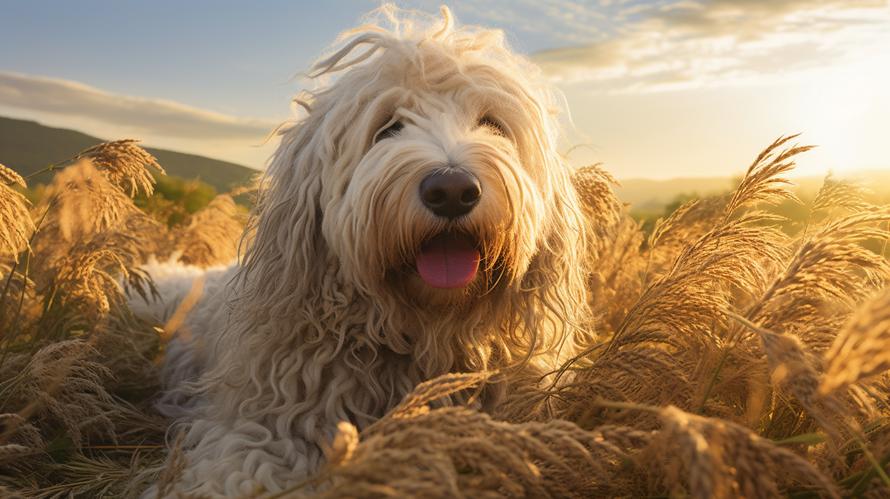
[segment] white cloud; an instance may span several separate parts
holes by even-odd
[[[856,57],[865,50],[890,43],[890,12],[886,1],[866,0],[716,0],[708,2],[683,0],[670,2],[616,6],[615,19],[628,20],[602,41],[539,52],[533,57],[555,81],[567,84],[582,84],[589,90],[608,93],[646,92],[659,90],[770,81],[806,69]]]
[[[115,94],[72,81],[6,72],[0,72],[0,105],[29,111],[91,120],[108,125],[116,126],[149,137],[166,137],[181,140],[201,140],[222,141],[239,140],[259,143],[276,125],[274,121],[240,118],[192,107],[172,101]]]

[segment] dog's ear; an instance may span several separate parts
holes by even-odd
[[[525,324],[536,336],[532,341],[531,350],[555,352],[557,358],[570,354],[574,347],[573,342],[581,340],[580,336],[587,334],[589,314],[587,278],[589,270],[586,256],[588,235],[577,191],[572,182],[568,167],[559,159],[554,158],[550,170],[553,191],[547,203],[550,208],[544,232],[543,240],[523,280],[522,287],[532,293],[533,307],[540,312],[531,316],[549,323]]]
[[[252,243],[245,252],[239,275],[263,303],[287,303],[306,295],[317,283],[317,278],[327,263],[325,244],[320,230],[322,214],[320,199],[322,188],[322,160],[318,155],[317,133],[321,120],[320,113],[311,113],[303,121],[281,132],[281,143],[272,158],[263,179],[259,199],[248,230],[255,231]]]
[[[309,113],[301,122],[280,132],[281,142],[270,163],[264,179],[259,201],[249,229],[255,231],[254,240],[245,253],[239,275],[241,282],[251,286],[250,292],[275,307],[294,302],[294,298],[306,298],[317,292],[325,271],[332,273],[336,264],[322,234],[322,220],[323,170],[340,159],[344,138],[344,124],[354,123],[360,106],[334,106],[338,102],[356,97],[346,92],[352,85],[345,85],[341,95],[331,87],[305,93],[294,100]],[[331,56],[316,63],[309,77],[316,78],[341,72],[368,59],[379,51],[387,38],[377,32],[357,34]],[[364,52],[355,56],[357,48],[371,46]]]

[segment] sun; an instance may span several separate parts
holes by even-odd
[[[890,121],[890,50],[876,51],[864,55],[857,60],[807,72],[797,81],[797,99],[791,110],[804,133],[802,141],[820,146],[809,161],[802,161],[799,173],[823,173],[828,170],[839,172],[850,172],[854,170],[882,168],[890,169],[890,157],[878,145],[886,143]]]

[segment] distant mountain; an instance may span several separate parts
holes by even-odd
[[[80,151],[105,141],[73,130],[48,127],[32,121],[0,117],[0,162],[24,175],[37,171],[51,164],[71,157]],[[235,186],[248,182],[257,171],[242,165],[195,155],[154,148],[145,148],[153,155],[169,174],[189,179],[197,178],[213,186],[219,191],[226,191]],[[48,179],[36,179],[38,183]]]
[[[641,179],[628,179],[620,180],[620,186],[616,189],[616,193],[622,201],[640,209],[660,209],[674,200],[681,195],[690,195],[705,196],[728,191],[734,187],[732,179],[725,177],[705,177],[701,178],[680,178],[663,180]]]
[[[620,180],[620,185],[615,191],[622,201],[631,205],[634,209],[648,211],[659,211],[681,196],[691,196],[700,197],[732,191],[738,184],[740,177],[700,177],[696,178],[678,178],[662,180],[643,179],[637,178]],[[868,170],[849,172],[838,172],[837,177],[854,180],[869,188],[880,200],[886,200],[890,194],[890,168],[881,170]],[[797,195],[804,200],[814,195],[822,185],[825,176],[802,176],[789,178]]]

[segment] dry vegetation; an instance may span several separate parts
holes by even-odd
[[[785,176],[804,147],[791,146],[791,137],[779,139],[757,157],[733,194],[686,203],[645,234],[611,192],[612,179],[599,167],[582,168],[575,177],[596,237],[590,277],[597,339],[534,390],[517,392],[494,415],[431,402],[474,388],[501,373],[453,374],[423,384],[396,409],[361,433],[345,422],[328,450],[329,465],[299,487],[273,497],[495,497],[686,496],[699,497],[848,496],[883,497],[890,495],[890,296],[887,248],[890,207],[873,204],[863,188],[828,177],[798,231],[790,235],[771,206],[796,199]],[[152,253],[203,267],[231,260],[244,219],[230,197],[222,195],[179,227],[168,229],[135,207],[130,196],[153,188],[147,169],[160,167],[130,140],[86,150],[58,172],[43,201],[31,207],[17,191],[27,180],[0,166],[0,487],[6,496],[130,496],[157,479],[162,491],[183,465],[180,452],[164,464],[165,422],[151,410],[151,399],[157,393],[156,360],[163,351],[163,331],[132,316],[126,305],[125,292],[152,294],[151,282],[138,266]]]

